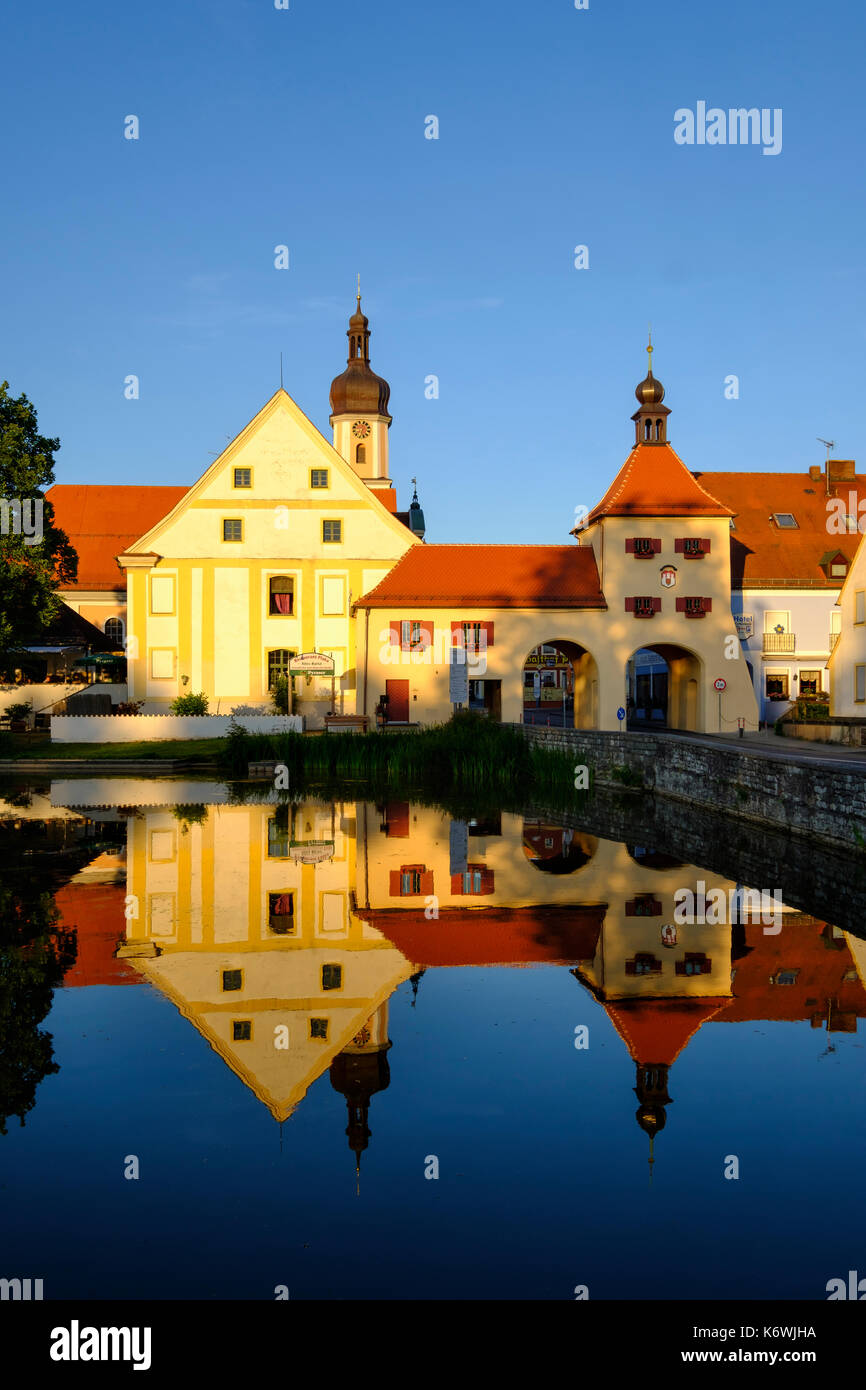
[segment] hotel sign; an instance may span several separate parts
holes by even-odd
[[[751,615],[740,615],[734,617],[734,620],[738,637],[743,640],[750,638],[754,632],[754,617]]]

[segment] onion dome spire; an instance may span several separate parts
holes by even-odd
[[[636,386],[635,395],[639,405],[638,411],[631,417],[636,426],[636,444],[666,444],[666,420],[671,411],[662,404],[665,394],[665,390],[661,382],[654,377],[652,369],[652,349],[651,332],[647,348],[648,360],[647,376]]]
[[[347,332],[349,351],[346,370],[333,380],[330,390],[331,417],[346,414],[375,415],[391,420],[388,412],[390,393],[389,383],[374,373],[370,366],[370,338],[369,321],[362,311],[359,282],[355,311],[350,318]]]

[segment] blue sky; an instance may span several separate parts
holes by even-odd
[[[133,6],[90,0],[84,8],[51,0],[10,13],[4,24],[4,211],[0,223],[0,378],[35,401],[43,431],[61,436],[58,482],[192,483],[278,386],[281,349],[286,388],[328,438],[328,384],[343,367],[357,271],[372,326],[372,366],[392,383],[392,471],[405,506],[409,476],[417,475],[431,541],[565,541],[577,506],[596,502],[631,447],[634,386],[644,374],[647,322],[653,325],[655,371],[666,386],[671,441],[692,469],[803,470],[825,456],[816,436],[835,439],[837,456],[862,458],[864,348],[862,51],[866,19],[853,0],[836,4],[595,0],[582,12],[569,0],[442,0],[432,5],[390,0],[292,0],[286,12],[266,0],[153,0]],[[759,146],[677,146],[673,112],[703,100],[710,106],[783,109],[783,151],[767,157]],[[122,138],[126,115],[140,117],[140,140]],[[275,245],[290,246],[290,269],[274,270]],[[124,399],[126,375],[140,376],[140,400]],[[589,269],[573,268],[577,244],[589,246]],[[439,117],[440,139],[424,139],[426,116]],[[424,398],[427,375],[439,376],[439,400]],[[739,377],[739,400],[724,398],[727,375]]]

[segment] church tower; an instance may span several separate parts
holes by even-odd
[[[359,286],[356,310],[350,319],[347,334],[349,345],[347,367],[332,383],[330,391],[331,417],[334,447],[371,489],[390,488],[388,441],[388,433],[392,418],[388,412],[390,389],[388,382],[376,375],[370,367],[370,338],[369,321],[361,310],[361,297]]]

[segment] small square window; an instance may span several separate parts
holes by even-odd
[[[799,973],[799,969],[790,969],[788,970],[779,970],[774,978],[777,985],[795,985],[797,981]]]
[[[333,964],[327,964],[322,967],[322,991],[324,991],[342,988],[342,966]]]
[[[780,700],[789,698],[788,673],[767,673],[766,678],[766,685],[765,692],[767,700]]]
[[[854,624],[860,624],[866,621],[866,591],[855,591],[854,616]]]
[[[222,987],[223,991],[238,991],[242,989],[242,970],[226,970],[222,972]]]
[[[328,1034],[328,1020],[319,1018],[310,1018],[310,1039],[316,1039],[327,1040]]]
[[[312,489],[327,489],[329,486],[329,469],[312,469],[310,475],[310,485]]]
[[[251,488],[251,468],[234,468],[234,487],[237,489],[247,489]]]
[[[798,524],[793,514],[789,513],[773,513],[773,519],[777,527],[781,529],[799,529]]]
[[[252,1034],[252,1030],[251,1021],[233,1021],[232,1028],[232,1033],[233,1041],[251,1040]]]
[[[855,687],[855,702],[859,703],[866,702],[866,665],[855,665],[854,669]]]
[[[847,573],[847,563],[842,562],[832,564],[830,568],[831,576],[836,577],[844,577]]]
[[[339,520],[324,520],[322,523],[322,539],[324,543],[340,543],[342,540],[342,522]]]
[[[239,519],[223,519],[223,541],[230,542],[240,542],[243,538],[243,522]]]

